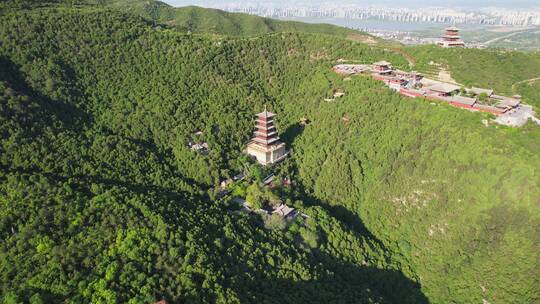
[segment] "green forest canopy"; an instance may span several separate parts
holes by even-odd
[[[529,125],[521,129],[482,125],[487,116],[415,99],[403,99],[367,77],[341,78],[329,70],[339,57],[370,63],[384,58],[405,69],[408,65],[402,51],[368,45],[329,35],[297,32],[271,33],[248,38],[184,34],[129,12],[80,6],[5,11],[0,21],[0,92],[0,205],[0,289],[6,303],[31,302],[117,302],[146,303],[163,298],[173,302],[335,302],[396,303],[533,302],[538,299],[538,199],[540,192],[539,128]],[[293,177],[293,188],[282,193],[284,200],[311,216],[308,221],[295,223],[284,231],[266,230],[260,218],[233,212],[228,198],[216,199],[214,188],[221,180],[240,171],[246,158],[240,153],[252,127],[252,115],[266,104],[277,114],[279,132],[295,153],[276,169],[280,175]],[[444,60],[456,79],[509,91],[513,86],[499,77],[517,81],[534,77],[533,65],[539,63],[538,55],[484,50],[442,50],[422,47],[405,49],[421,66],[433,59]],[[199,129],[210,148],[208,156],[191,151],[186,144]],[[495,73],[474,73],[478,55]],[[337,88],[347,94],[332,104],[323,100]],[[303,128],[297,123],[304,117],[311,123]],[[471,69],[464,67],[456,58],[469,63]]]

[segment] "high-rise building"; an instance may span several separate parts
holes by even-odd
[[[273,164],[280,161],[286,157],[289,153],[286,149],[285,144],[280,141],[276,127],[274,123],[275,114],[267,111],[266,106],[264,111],[256,115],[256,127],[253,136],[246,149],[246,153],[255,157],[260,164],[264,165]]]

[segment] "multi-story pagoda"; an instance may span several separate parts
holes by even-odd
[[[442,40],[437,43],[438,45],[446,48],[455,47],[463,47],[466,45],[465,44],[461,38],[458,27],[453,26],[452,27],[446,28],[444,36],[443,35]]]
[[[285,144],[280,141],[276,127],[274,123],[275,114],[267,111],[266,106],[264,111],[256,115],[256,127],[253,136],[246,149],[246,153],[255,157],[260,164],[264,165],[273,164],[280,161],[286,157],[289,153],[286,149]]]

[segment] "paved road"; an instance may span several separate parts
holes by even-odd
[[[500,40],[508,38],[516,35],[530,31],[530,28],[529,30],[525,30],[511,33],[507,35],[501,36],[490,40],[483,43],[484,45],[488,45],[492,43],[496,42]]]

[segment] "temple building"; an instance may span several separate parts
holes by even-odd
[[[446,48],[457,47],[464,47],[465,45],[459,33],[459,29],[457,27],[453,26],[452,27],[446,28],[445,34],[442,38],[442,40],[437,43],[438,45]]]
[[[246,153],[256,158],[259,163],[263,165],[274,164],[284,159],[289,153],[286,149],[285,144],[280,141],[276,127],[274,123],[275,114],[267,111],[266,106],[264,111],[256,115],[256,126],[253,137],[248,144],[246,149]]]
[[[428,95],[432,95],[445,97],[451,96],[456,94],[460,92],[460,87],[452,84],[446,83],[437,83],[430,86],[426,87],[425,86],[425,90]]]
[[[388,75],[392,74],[393,70],[390,62],[384,61],[378,61],[380,62],[375,62],[373,65],[373,72],[380,75]]]

